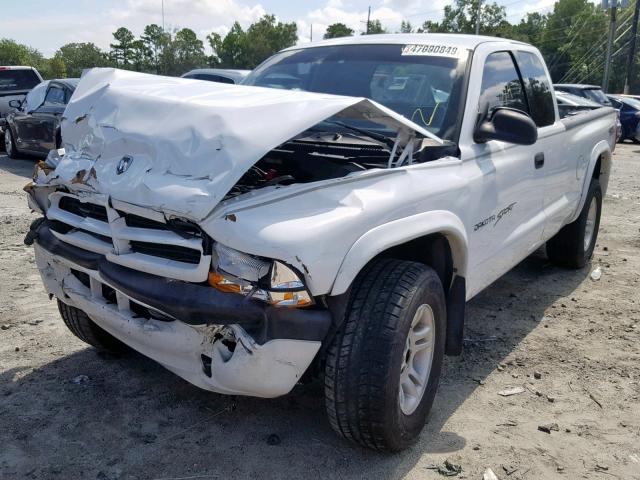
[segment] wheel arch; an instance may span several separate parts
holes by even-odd
[[[576,210],[568,223],[575,221],[578,217],[583,209],[590,183],[594,179],[598,179],[601,187],[603,197],[605,196],[607,189],[611,171],[612,163],[612,152],[609,143],[605,141],[601,141],[595,145],[592,150],[583,183],[582,192]]]
[[[447,355],[460,355],[462,347],[466,299],[466,285],[468,241],[464,225],[456,215],[447,211],[432,211],[404,218],[378,226],[361,237],[352,245],[340,268],[332,289],[329,304],[336,321],[335,330],[339,328],[343,319],[352,283],[365,266],[382,257],[387,257],[424,263],[434,269],[440,278],[445,293],[447,314],[446,346],[445,351]]]
[[[341,265],[331,291],[332,296],[344,294],[360,271],[371,261],[382,256],[391,256],[402,259],[418,261],[434,268],[441,278],[445,292],[449,290],[451,281],[454,276],[466,277],[468,242],[465,228],[461,220],[453,212],[443,211],[431,211],[403,218],[378,226],[363,235],[352,245]],[[442,254],[450,263],[441,264]]]

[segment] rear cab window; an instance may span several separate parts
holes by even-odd
[[[525,90],[531,112],[531,116],[538,127],[542,127],[552,125],[555,121],[555,111],[550,82],[543,65],[538,56],[531,52],[517,51],[515,55],[525,87]]]
[[[25,90],[29,90],[42,81],[32,69],[0,69],[0,92],[5,92]]]

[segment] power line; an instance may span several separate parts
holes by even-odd
[[[599,38],[592,48],[587,51],[579,60],[575,61],[574,65],[564,74],[560,81],[561,82],[568,81],[584,64],[586,59],[589,58],[586,62],[591,62],[593,58],[602,54],[600,51],[604,46],[602,42],[606,39],[607,33],[606,30]],[[622,28],[631,18],[631,15],[628,15],[626,19],[618,25],[618,28]]]

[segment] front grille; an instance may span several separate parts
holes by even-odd
[[[167,230],[167,224],[133,214],[129,214],[125,212],[117,211],[120,216],[125,218],[125,222],[129,227],[138,228],[142,228],[158,230]]]
[[[173,245],[165,245],[147,242],[131,241],[130,244],[132,251],[142,254],[159,257],[180,262],[197,265],[200,261],[200,252],[192,249]]]
[[[52,225],[52,230],[59,239],[80,248],[105,255],[108,261],[130,268],[165,277],[186,281],[200,282],[206,280],[210,264],[211,240],[197,225],[182,219],[171,219],[166,222],[159,221],[155,212],[150,212],[157,218],[148,218],[119,209],[115,210],[108,203],[93,197],[87,200],[62,192],[55,192],[50,195],[51,206],[46,214]],[[109,299],[110,295],[106,291],[104,297]]]
[[[108,217],[106,208],[102,206],[95,204],[82,202],[76,198],[68,196],[63,196],[58,205],[60,209],[67,211],[81,217],[87,217],[104,222],[108,222]]]

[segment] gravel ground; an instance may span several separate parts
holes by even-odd
[[[385,455],[367,451],[343,441],[332,432],[325,417],[321,384],[300,385],[287,397],[271,400],[225,397],[197,389],[137,353],[122,357],[100,355],[73,337],[63,325],[54,303],[44,294],[31,250],[21,242],[34,215],[29,213],[22,189],[33,168],[34,160],[13,160],[0,156],[0,479],[95,479],[334,478],[443,478],[432,466],[448,460],[463,467],[457,478],[480,479],[488,466],[502,479],[640,479],[640,230],[640,146],[624,145],[618,147],[593,265],[580,271],[565,271],[549,264],[542,253],[534,254],[468,304],[465,352],[460,358],[446,358],[441,385],[430,420],[416,445],[401,454]],[[523,386],[525,392],[503,398],[497,392],[512,386]],[[589,272],[599,265],[602,279],[593,282]],[[545,433],[537,427],[557,423],[558,429]]]

